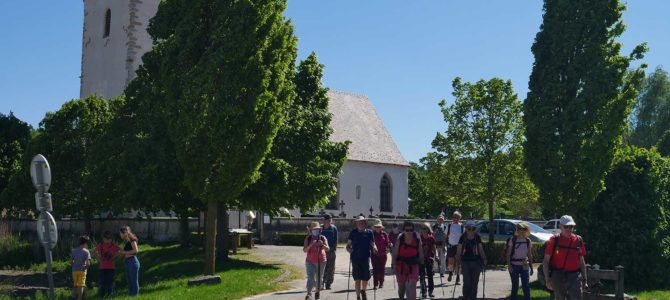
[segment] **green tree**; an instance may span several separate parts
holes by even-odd
[[[659,140],[656,146],[657,151],[663,156],[669,156],[670,154],[670,130],[669,128],[662,136]]]
[[[32,127],[28,124],[15,117],[11,111],[9,115],[0,114],[0,195],[8,188],[9,182],[11,177],[22,169],[23,157],[31,138]],[[0,207],[12,209],[15,205],[15,201],[19,199],[16,195],[7,195],[7,198],[0,198]],[[26,155],[30,156],[30,152]]]
[[[242,194],[240,203],[244,209],[257,209],[276,214],[281,207],[298,208],[303,211],[312,211],[317,207],[325,205],[330,197],[336,193],[337,178],[346,157],[348,143],[331,142],[329,138],[333,131],[330,125],[332,116],[328,109],[327,88],[323,87],[321,80],[324,66],[318,62],[316,55],[312,53],[299,64],[294,81],[296,96],[288,107],[284,121],[275,138],[271,150],[266,157],[260,171],[260,178]]]
[[[430,218],[438,215],[445,210],[447,210],[447,215],[451,209],[446,205],[446,201],[440,201],[442,199],[436,195],[430,182],[429,173],[426,166],[418,164],[414,162],[410,162],[408,173],[408,183],[410,203],[409,212],[412,216],[424,218]]]
[[[614,159],[612,168],[605,178],[606,189],[599,194],[594,202],[590,204],[580,230],[588,244],[588,262],[607,266],[623,265],[626,271],[626,283],[641,288],[649,288],[660,289],[670,287],[670,283],[667,279],[667,270],[670,266],[670,217],[667,213],[670,209],[670,160],[663,158],[655,151],[630,146],[617,152]]]
[[[177,159],[184,171],[185,184],[194,196],[208,203],[207,214],[204,274],[211,275],[215,273],[215,243],[218,205],[223,209],[240,206],[240,194],[258,178],[261,165],[281,124],[287,105],[294,94],[292,81],[296,51],[296,39],[293,34],[293,27],[282,14],[286,7],[285,1],[278,0],[254,1],[174,0],[161,2],[157,14],[152,20],[148,30],[154,41],[154,49],[143,56],[143,66],[137,71],[138,91],[126,90],[132,97],[161,97],[164,104],[160,109],[168,128],[167,132],[175,146]]]
[[[615,150],[620,143],[631,108],[638,93],[637,89],[644,75],[643,71],[644,65],[632,71],[627,70],[633,60],[642,58],[646,48],[645,44],[636,46],[630,56],[620,56],[621,44],[615,40],[626,30],[621,18],[625,6],[618,1],[569,1],[545,0],[543,23],[532,47],[535,60],[529,83],[529,92],[524,104],[524,119],[526,136],[525,149],[525,161],[531,179],[540,190],[540,200],[545,214],[551,215],[569,213],[574,214],[587,206],[603,188],[603,178],[611,163]]]
[[[493,220],[495,203],[501,204],[525,195],[520,191],[533,185],[519,185],[527,176],[522,164],[522,142],[523,134],[521,120],[521,103],[513,90],[511,81],[494,78],[488,81],[481,80],[473,84],[461,82],[461,78],[456,78],[453,83],[455,102],[450,106],[443,100],[439,103],[448,127],[444,135],[439,133],[433,142],[433,147],[436,151],[435,156],[440,156],[450,177],[443,180],[461,185],[467,201],[479,204],[488,203],[488,219]],[[490,230],[489,242],[493,242],[493,230]]]
[[[629,138],[630,143],[641,147],[650,148],[657,143],[665,132],[670,129],[670,79],[667,72],[659,66],[655,71],[646,77],[633,112],[632,125],[632,131]]]
[[[167,134],[167,129],[157,110],[151,108],[161,105],[152,98],[120,97],[110,101],[112,118],[105,128],[103,135],[89,159],[91,175],[87,177],[87,182],[99,186],[92,197],[99,201],[110,204],[106,207],[110,212],[121,213],[128,212],[132,209],[148,212],[176,212],[180,218],[180,241],[182,246],[188,246],[190,232],[188,226],[188,217],[196,210],[204,205],[193,197],[183,183],[183,171],[177,161],[174,146]]]
[[[108,204],[99,201],[92,196],[98,187],[96,183],[87,180],[91,175],[89,160],[111,117],[108,102],[96,96],[91,96],[86,98],[67,101],[57,112],[49,112],[41,122],[36,134],[28,145],[21,167],[10,180],[8,190],[3,194],[2,199],[15,198],[15,207],[19,210],[28,210],[34,208],[34,189],[31,182],[29,172],[29,164],[33,155],[39,153],[44,155],[48,160],[53,171],[51,189],[54,212],[56,217],[67,215],[75,217],[80,217],[86,220],[86,232],[91,233],[91,218],[102,210]]]

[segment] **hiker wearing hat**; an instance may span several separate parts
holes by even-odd
[[[529,279],[533,272],[533,268],[532,264],[533,260],[533,256],[531,251],[533,246],[529,237],[531,230],[528,224],[524,222],[516,223],[516,230],[513,237],[508,238],[506,244],[506,254],[508,269],[512,282],[512,289],[511,300],[516,300],[519,286],[519,276],[521,279],[522,287],[524,294],[524,300],[530,300],[531,298],[529,284]]]
[[[361,215],[355,218],[356,228],[351,231],[348,240],[346,248],[350,255],[352,270],[352,277],[354,278],[356,290],[357,299],[367,300],[366,291],[368,282],[371,276],[369,266],[370,268],[370,259],[373,253],[377,253],[378,251],[374,242],[373,234],[371,230],[366,228],[367,225],[365,217]]]
[[[322,283],[325,287],[326,290],[329,290],[334,280],[335,263],[336,259],[336,253],[338,237],[338,230],[336,226],[332,224],[332,217],[329,213],[323,216],[323,227],[320,234],[326,238],[330,247],[326,254],[327,254],[327,258],[326,265],[324,273],[324,277]]]
[[[447,281],[451,282],[453,274],[456,273],[456,284],[458,284],[460,280],[459,272],[454,272],[455,258],[460,239],[464,232],[464,226],[460,223],[461,217],[460,212],[456,211],[452,214],[452,220],[447,226],[446,234],[447,238],[447,247],[448,267],[449,275]]]
[[[303,250],[306,254],[306,258],[305,265],[307,277],[307,282],[306,286],[307,290],[306,300],[312,300],[312,290],[316,288],[315,294],[317,299],[319,298],[320,288],[320,278],[322,278],[326,263],[326,254],[329,249],[328,241],[325,237],[321,235],[321,227],[318,222],[311,222],[310,226],[306,228],[309,230],[310,234],[305,238]]]
[[[475,300],[477,297],[477,293],[479,280],[479,276],[482,271],[482,267],[486,265],[486,258],[481,238],[475,231],[475,221],[469,220],[465,223],[466,233],[461,238],[457,247],[456,262],[456,270],[460,270],[463,275],[463,300]]]
[[[587,289],[587,276],[585,260],[586,250],[584,243],[581,237],[573,233],[573,229],[576,224],[571,216],[565,215],[560,218],[560,225],[561,233],[552,237],[546,244],[543,262],[543,270],[547,288],[554,291],[555,299],[560,300],[568,299],[575,300],[581,299],[582,289]]]
[[[416,300],[416,285],[419,278],[420,270],[420,265],[424,263],[424,253],[421,240],[419,234],[414,231],[414,226],[411,221],[407,220],[402,224],[403,231],[399,236],[394,248],[392,259],[394,267],[394,271],[398,284],[398,294],[400,299],[405,299],[405,295],[408,300]]]
[[[439,269],[440,277],[444,277],[445,272],[447,264],[447,259],[446,252],[448,242],[447,239],[447,224],[445,224],[445,218],[443,214],[439,214],[436,224],[434,224],[432,229],[435,240],[435,243],[437,251],[437,258],[439,265],[438,264]]]
[[[383,288],[384,279],[385,275],[385,268],[387,260],[387,251],[391,244],[388,234],[383,230],[384,228],[381,219],[376,219],[373,228],[373,235],[375,244],[378,251],[377,253],[372,255],[373,281],[373,287],[378,288],[376,287]]]

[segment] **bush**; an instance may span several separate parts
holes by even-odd
[[[31,244],[19,237],[9,235],[11,236],[6,236],[0,237],[0,265],[2,268],[9,267],[14,267],[25,264],[27,262],[31,262],[35,260],[31,248]]]
[[[635,147],[628,147],[616,155],[612,168],[605,180],[605,190],[601,192],[585,214],[580,217],[584,230],[582,231],[587,247],[587,263],[598,264],[605,268],[612,268],[618,265],[624,266],[626,283],[630,283],[639,288],[662,288],[670,286],[666,272],[670,266],[670,204],[670,198],[668,194],[670,190],[670,161],[660,156],[657,152]]]
[[[307,235],[306,233],[282,232],[283,233],[279,233],[279,242],[281,245],[296,246],[303,246],[304,244],[304,240]]]

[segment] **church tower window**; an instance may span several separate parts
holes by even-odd
[[[380,184],[380,212],[392,212],[392,187],[390,177],[386,173],[382,178]]]
[[[107,9],[105,13],[105,18],[104,29],[103,38],[109,37],[111,28],[111,9]]]

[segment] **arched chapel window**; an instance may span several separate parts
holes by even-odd
[[[386,173],[382,178],[380,184],[380,212],[392,212],[392,187],[390,177]]]
[[[103,37],[105,38],[109,36],[110,35],[111,25],[111,9],[107,9],[105,15],[105,20]]]

